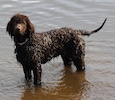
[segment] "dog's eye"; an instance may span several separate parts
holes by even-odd
[[[16,19],[19,21],[20,21],[20,18]]]
[[[15,22],[19,23],[20,22],[20,18],[17,18]]]

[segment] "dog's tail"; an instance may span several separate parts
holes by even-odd
[[[104,25],[107,19],[108,18],[106,18],[100,27],[94,30],[89,32],[90,31],[80,30],[79,30],[81,34],[81,35],[86,36],[90,36],[92,34],[98,32],[101,28],[102,30],[102,28]]]

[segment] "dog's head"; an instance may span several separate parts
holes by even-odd
[[[33,24],[32,24],[27,16],[19,14],[14,14],[16,15],[12,16],[11,20],[9,21],[7,25],[6,30],[9,34],[11,37],[19,36],[22,37],[26,34],[26,35],[32,33],[34,33],[34,28]]]

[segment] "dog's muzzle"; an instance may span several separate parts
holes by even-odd
[[[15,31],[16,33],[21,35],[22,36],[23,36],[26,30],[26,25],[22,24],[17,24],[16,28],[15,26]]]

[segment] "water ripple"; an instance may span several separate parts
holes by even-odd
[[[1,7],[6,8],[8,8],[13,7],[13,6],[9,4],[6,4]]]
[[[33,3],[37,3],[41,1],[36,0],[34,1],[21,1],[21,3],[28,4],[28,3],[32,4]]]
[[[115,0],[57,0],[4,0],[0,0],[0,13],[1,11],[0,20],[1,24],[0,29],[0,83],[0,100],[28,100],[29,97],[32,100],[53,100],[57,99],[62,100],[70,100],[68,99],[77,100],[92,100],[97,99],[102,100],[114,100],[115,96],[115,80],[114,82],[115,74],[115,27]],[[43,69],[42,78],[42,82],[44,82],[45,86],[36,88],[34,87],[31,81],[30,86],[25,82],[24,77],[23,70],[17,62],[15,58],[14,51],[13,42],[6,32],[5,28],[12,15],[18,13],[26,14],[30,19],[34,25],[37,31],[44,31],[49,30],[55,28],[66,26],[67,27],[71,27],[77,29],[83,29],[90,30],[94,29],[99,26],[106,17],[109,17],[105,25],[102,30],[95,34],[88,37],[83,37],[86,41],[86,68],[85,72],[77,72],[73,68],[77,69],[72,64],[72,68],[68,67],[64,67],[61,57],[57,58],[53,60],[49,63],[42,65]]]

